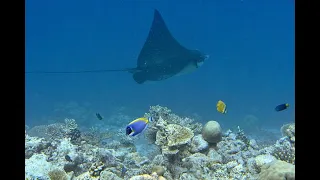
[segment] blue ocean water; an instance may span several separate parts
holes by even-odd
[[[173,36],[184,46],[191,49],[198,49],[211,56],[203,66],[193,73],[153,83],[137,84],[129,73],[123,72],[88,74],[26,74],[26,107],[26,124],[30,126],[50,123],[56,119],[63,121],[65,117],[76,119],[80,116],[85,116],[85,121],[79,123],[90,126],[98,121],[94,116],[95,111],[106,117],[122,114],[135,118],[142,116],[153,105],[167,106],[180,116],[191,116],[203,123],[209,120],[217,120],[224,129],[235,126],[246,126],[246,119],[254,119],[252,126],[279,128],[283,124],[294,121],[294,106],[295,102],[294,89],[294,1],[290,0],[186,0],[146,0],[142,1],[126,0],[94,0],[90,1],[76,0],[63,1],[59,0],[52,1],[44,0],[42,1],[26,1],[26,30],[25,35],[26,71],[40,70],[57,71],[89,70],[94,69],[117,69],[135,67],[137,57],[147,36],[152,21],[154,8],[159,10]],[[228,114],[219,114],[215,108],[217,100],[222,100],[228,105]],[[289,109],[279,112],[274,111],[275,106],[282,103],[290,103]],[[104,124],[112,124],[112,118],[105,118]],[[123,124],[129,123],[125,119]]]

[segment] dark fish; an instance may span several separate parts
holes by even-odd
[[[127,170],[124,165],[121,170],[121,177],[123,178],[124,177]]]
[[[194,71],[200,67],[209,56],[204,54],[197,50],[190,50],[181,45],[171,34],[166,25],[159,11],[155,9],[154,12],[154,16],[152,24],[150,28],[148,36],[142,48],[138,57],[137,64],[137,68],[130,68],[114,70],[97,70],[75,71],[63,71],[58,72],[48,71],[39,71],[25,72],[28,73],[87,73],[103,72],[126,71],[133,74],[133,78],[138,84],[142,84],[147,81],[159,81],[183,74],[190,73]]]
[[[286,109],[290,106],[289,105],[288,103],[284,104],[281,104],[277,106],[276,106],[275,110],[277,111],[281,111]]]
[[[72,162],[72,160],[69,155],[65,155],[65,159],[70,162]]]
[[[103,118],[99,113],[96,113],[96,117],[100,120],[104,119]]]

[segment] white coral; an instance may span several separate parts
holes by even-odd
[[[63,138],[61,142],[60,143],[57,148],[57,152],[58,152],[60,156],[64,156],[68,154],[70,157],[74,155],[76,151],[76,146],[71,143],[69,138]]]
[[[42,154],[36,154],[34,155],[28,159],[25,159],[25,174],[27,179],[38,179],[49,180],[48,172],[54,168],[55,168],[52,164],[46,161],[47,157],[46,155]]]
[[[203,139],[201,134],[197,135],[192,138],[190,151],[194,153],[204,150],[208,148],[208,142]]]
[[[33,137],[27,135],[25,141],[25,146],[26,148],[30,148],[33,149],[37,147],[41,144],[44,139],[45,138]]]

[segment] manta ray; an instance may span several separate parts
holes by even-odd
[[[181,45],[172,35],[168,29],[161,15],[157,9],[155,9],[154,14],[153,21],[151,27],[150,27],[148,36],[139,54],[137,61],[137,67],[133,68],[129,68],[114,70],[99,70],[77,71],[51,72],[45,71],[41,71],[25,72],[28,73],[82,73],[105,72],[124,71],[128,72],[132,74],[133,78],[138,84],[142,84],[147,81],[160,81],[176,76],[183,74],[190,73],[194,71],[201,66],[204,62],[209,56],[203,53],[198,50],[190,50]]]

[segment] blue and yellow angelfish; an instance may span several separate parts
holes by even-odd
[[[139,134],[144,131],[147,127],[149,122],[152,122],[153,120],[153,118],[152,117],[144,118],[146,117],[142,117],[137,119],[136,119],[129,123],[126,128],[126,135],[133,136],[135,136]]]
[[[281,111],[287,109],[289,106],[289,104],[287,103],[283,104],[281,104],[277,106],[276,105],[275,111]]]

